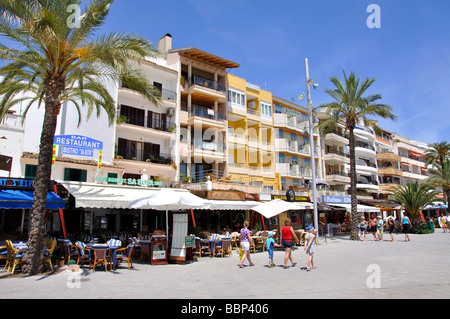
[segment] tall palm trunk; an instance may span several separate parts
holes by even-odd
[[[358,213],[357,206],[356,183],[357,183],[356,170],[355,144],[354,131],[354,126],[350,125],[349,128],[349,140],[350,162],[350,177],[351,181],[350,184],[351,206],[351,213],[350,236],[350,240],[359,240],[358,229],[358,225],[360,218],[360,214]]]
[[[30,223],[30,230],[28,238],[28,250],[24,257],[24,261],[23,272],[32,275],[38,274],[42,271],[45,227],[45,213],[48,187],[51,176],[51,170],[53,143],[57,122],[57,118],[60,108],[59,96],[64,87],[64,81],[50,79],[47,84],[46,95],[45,111],[41,137],[38,163],[35,182],[34,201]]]

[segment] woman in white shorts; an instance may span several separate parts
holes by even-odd
[[[246,221],[244,223],[244,228],[241,229],[240,234],[241,232],[240,244],[242,249],[244,253],[238,265],[240,268],[244,268],[243,263],[246,259],[248,260],[249,264],[249,266],[254,266],[254,265],[251,260],[250,255],[250,244],[252,244],[251,233],[248,229],[249,223],[250,222]]]

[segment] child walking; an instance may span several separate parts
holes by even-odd
[[[316,268],[314,264],[313,257],[315,250],[315,238],[314,227],[312,226],[308,226],[307,229],[308,233],[306,238],[307,242],[304,249],[305,249],[307,254],[308,254],[308,259],[307,266],[306,270],[309,271]]]
[[[269,255],[269,263],[268,268],[272,268],[276,266],[273,262],[273,257],[274,247],[283,247],[280,245],[275,243],[274,237],[275,233],[276,232],[271,231],[268,233],[268,237],[266,241],[266,245],[267,251]]]

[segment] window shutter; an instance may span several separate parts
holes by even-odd
[[[70,181],[70,173],[71,169],[69,168],[64,168],[64,181]]]

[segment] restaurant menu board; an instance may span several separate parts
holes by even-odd
[[[165,243],[156,243],[152,245],[152,259],[157,260],[166,260],[166,250]]]
[[[173,216],[172,238],[172,242],[170,256],[170,260],[176,262],[186,262],[186,253],[185,238],[188,232],[188,213],[174,213]]]

